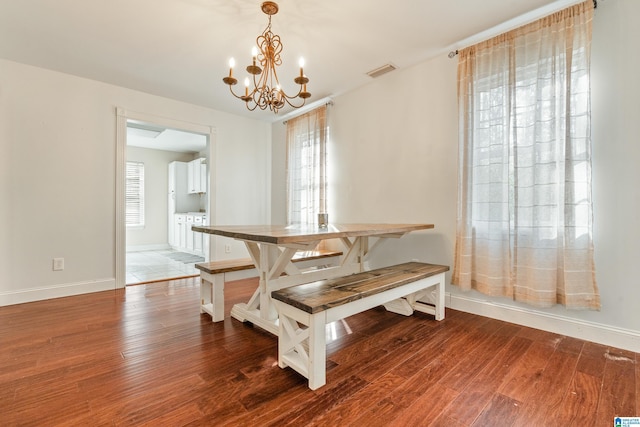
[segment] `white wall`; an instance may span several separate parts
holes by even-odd
[[[127,161],[142,162],[145,167],[145,228],[127,228],[126,235],[127,250],[134,250],[142,248],[168,247],[168,164],[173,161],[187,162],[193,160],[194,154],[142,148],[138,147],[128,146],[126,150]],[[207,199],[198,195],[190,196],[198,199]]]
[[[637,77],[640,70],[640,56],[637,43],[640,38],[640,27],[637,22],[640,15],[640,3],[636,0],[610,0],[599,3],[595,14],[592,53],[592,73],[593,173],[595,260],[597,278],[602,297],[602,316],[606,323],[640,332],[640,223],[638,219],[640,211],[640,143],[639,130],[640,108],[640,82]],[[597,322],[601,317],[594,313],[590,318]]]
[[[272,131],[272,170],[271,181],[273,186],[271,207],[272,211],[272,224],[286,224],[286,125],[279,121],[273,124]]]
[[[411,235],[382,247],[372,264],[383,265],[413,259],[453,266],[457,188],[457,166],[458,146],[456,84],[457,62],[443,55],[417,66],[388,74],[359,89],[335,98],[330,120],[331,128],[329,206],[329,217],[332,222],[424,222],[436,224],[434,230]],[[640,11],[640,3],[635,0],[610,0],[601,4],[595,12],[592,58],[592,87],[594,164],[593,169],[596,273],[602,300],[602,311],[571,311],[559,306],[546,310],[536,309],[504,299],[488,297],[476,292],[463,293],[455,286],[448,285],[450,307],[624,348],[640,351],[640,222],[637,218],[640,207],[640,192],[637,187],[640,182],[640,149],[637,120],[640,115],[640,84],[637,78],[640,62],[636,43],[640,38],[640,28],[636,24]],[[284,203],[282,181],[274,172],[273,215],[285,211],[274,205]],[[282,161],[275,158],[283,153],[283,131],[274,123],[274,170]]]
[[[249,126],[251,121],[239,117],[234,120],[226,120],[226,132],[222,133],[218,126],[217,141],[225,139],[227,143],[217,143],[214,158],[215,167],[216,223],[222,225],[271,224],[271,124],[256,122]],[[249,257],[243,242],[223,237],[212,237],[212,245],[215,249],[216,259],[228,259]],[[225,253],[224,245],[231,245],[231,253]],[[229,135],[233,135],[233,140],[229,140]]]
[[[0,214],[0,305],[16,303],[105,289],[113,289],[115,282],[115,201],[116,107],[156,116],[214,127],[216,131],[215,176],[216,196],[214,219],[224,222],[242,222],[265,223],[270,220],[270,125],[213,110],[77,77],[0,59]],[[53,257],[65,257],[65,271],[52,272]]]

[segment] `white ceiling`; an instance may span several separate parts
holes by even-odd
[[[167,151],[190,153],[198,153],[206,149],[207,141],[207,136],[168,128],[163,128],[150,124],[129,122],[127,128],[127,145],[136,147]]]
[[[222,79],[228,72],[228,59],[233,56],[237,61],[236,75],[249,63],[251,48],[267,23],[267,16],[260,11],[260,0],[0,0],[0,57],[191,103],[267,121],[275,121],[274,113],[260,111],[248,112],[241,101],[232,97]],[[273,32],[280,35],[284,46],[283,63],[278,72],[284,90],[294,91],[293,79],[298,71],[298,58],[303,55],[306,61],[305,74],[311,79],[307,89],[313,94],[309,102],[348,91],[372,80],[365,73],[388,63],[403,69],[436,55],[445,55],[464,41],[495,26],[541,8],[545,10],[558,9],[576,1],[568,0],[398,0],[391,2],[372,0],[279,0],[280,12],[271,19]]]

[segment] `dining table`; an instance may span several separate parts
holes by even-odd
[[[271,292],[285,288],[315,281],[339,277],[366,271],[371,254],[387,240],[393,238],[399,238],[411,232],[435,228],[433,224],[422,223],[406,224],[370,223],[347,223],[343,224],[331,224],[321,227],[315,224],[287,225],[222,225],[192,226],[193,231],[216,235],[243,241],[252,260],[259,274],[259,285],[247,303],[235,304],[230,312],[232,317],[243,322],[248,321],[275,335],[278,335],[278,314],[271,298]],[[342,244],[344,255],[338,265],[303,270],[296,267],[292,260],[296,252],[314,250],[321,242],[334,239]],[[375,242],[370,242],[370,238],[376,238]]]

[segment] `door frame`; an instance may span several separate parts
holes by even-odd
[[[116,138],[115,211],[115,289],[124,288],[126,283],[126,236],[125,213],[125,181],[127,120],[136,120],[178,130],[206,135],[208,148],[208,171],[207,212],[209,224],[215,224],[215,196],[216,192],[214,166],[215,162],[216,128],[212,126],[182,121],[129,110],[117,106],[116,111]],[[209,244],[209,259],[215,259],[215,245]]]

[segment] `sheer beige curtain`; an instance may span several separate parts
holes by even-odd
[[[327,107],[323,106],[293,119],[287,121],[287,224],[312,224],[317,222],[317,213],[326,213],[326,153],[328,133],[327,122]]]
[[[459,193],[455,262],[452,282],[465,290],[474,289],[489,295],[502,296],[541,307],[561,304],[574,309],[600,309],[600,302],[595,278],[592,235],[590,96],[590,51],[593,11],[593,1],[589,0],[515,30],[461,51],[458,68],[458,86],[460,126]]]

